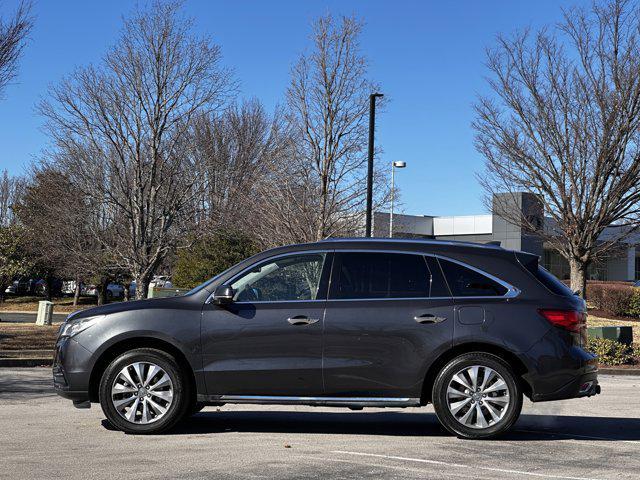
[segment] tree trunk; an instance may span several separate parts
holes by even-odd
[[[576,258],[571,258],[569,262],[570,270],[570,284],[571,288],[574,292],[578,292],[583,299],[586,299],[586,286],[588,263]]]
[[[102,305],[108,303],[108,286],[110,282],[109,279],[105,279],[106,280],[103,280],[101,285],[100,296],[102,301]]]
[[[81,290],[81,281],[79,277],[76,277],[75,282],[74,294],[73,301],[73,307],[77,307],[79,301]]]
[[[52,292],[53,278],[49,275],[48,274],[45,278],[45,289],[46,289],[45,293],[45,297],[47,301],[51,301],[52,299]]]
[[[100,283],[96,285],[97,296],[96,297],[97,301],[97,305],[100,306],[104,304],[103,287],[101,283]]]
[[[123,300],[127,302],[131,300],[131,290],[130,292],[131,287],[131,283],[127,282],[124,284]]]
[[[136,278],[136,299],[139,300],[146,299],[148,295],[151,278],[141,275]]]

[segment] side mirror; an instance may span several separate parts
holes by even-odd
[[[228,285],[219,285],[215,290],[213,296],[213,303],[220,305],[228,304],[233,302],[234,292],[233,288]]]

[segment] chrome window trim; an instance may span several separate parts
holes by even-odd
[[[326,250],[295,251],[277,255],[255,263],[240,272],[224,283],[227,284],[234,281],[248,270],[261,263],[283,257],[304,254],[325,253],[323,254],[348,252],[355,253],[388,253],[413,255],[436,258],[452,262],[474,271],[494,281],[507,289],[507,293],[501,296],[459,296],[437,297],[410,297],[334,299],[327,297],[327,299],[303,300],[288,300],[266,301],[242,302],[234,302],[234,304],[242,305],[249,304],[268,304],[313,302],[378,301],[429,300],[486,300],[491,299],[498,300],[516,298],[522,291],[514,286],[487,272],[461,261],[439,254],[417,251],[399,250],[377,249],[346,249]],[[207,299],[206,304],[210,303],[213,297],[213,292]],[[327,294],[329,294],[330,289],[329,287]]]
[[[521,290],[493,275],[487,272],[458,260],[438,254],[429,254],[433,257],[452,262],[474,271],[494,281],[507,289],[507,293],[500,296],[469,296],[451,297],[457,299],[502,299],[506,298],[508,299],[517,297],[521,292]]]
[[[441,259],[453,262],[476,272],[494,281],[507,289],[507,293],[501,296],[470,296],[428,297],[408,297],[386,298],[374,298],[334,299],[328,298],[328,301],[356,301],[379,300],[417,300],[472,299],[509,299],[517,297],[521,292],[521,290],[487,272],[458,260],[438,254],[425,252],[402,250],[372,249],[336,249],[334,253],[349,252],[378,253],[385,253],[408,254]]]

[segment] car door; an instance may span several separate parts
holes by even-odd
[[[201,331],[204,370],[208,395],[281,396],[317,396],[322,394],[322,339],[323,319],[331,257],[330,252],[300,252],[273,257],[255,264],[227,282],[235,290],[232,303],[223,306],[209,303],[204,306]]]
[[[435,258],[407,252],[336,251],[329,295],[326,307],[324,345],[324,368],[325,394],[331,396],[419,398],[427,366],[452,343],[454,316],[453,303]]]

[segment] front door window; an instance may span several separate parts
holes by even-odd
[[[266,302],[281,301],[314,300],[318,299],[324,262],[326,254],[322,253],[314,253],[288,256],[269,261],[258,265],[233,282],[230,286],[235,290],[234,302]]]

